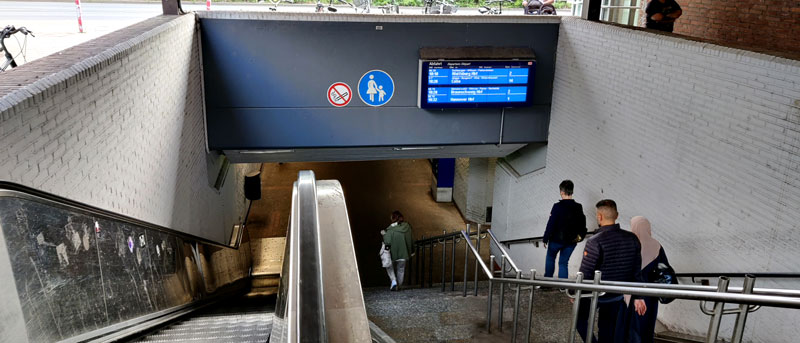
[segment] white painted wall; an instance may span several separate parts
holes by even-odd
[[[206,163],[204,117],[198,40],[195,38],[195,15],[185,15],[171,20],[137,36],[118,41],[119,45],[23,89],[0,100],[0,179],[22,184],[160,225],[221,242],[228,242],[231,227],[243,216],[246,202],[242,193],[243,174],[257,166],[237,165],[229,173],[223,189],[218,191],[209,185]]]
[[[456,158],[455,163],[453,195],[453,201],[462,214],[462,216],[466,216],[467,197],[469,185],[468,183],[469,167],[470,158]]]
[[[494,193],[493,189],[495,168],[497,162],[497,158],[456,158],[454,189],[454,201],[466,220],[484,224],[486,223],[486,208],[492,205]]]
[[[617,201],[623,226],[628,229],[631,216],[642,215],[650,219],[655,234],[678,272],[796,272],[800,250],[800,62],[693,41],[564,17],[560,31],[546,169],[517,178],[499,167],[496,174],[493,229],[503,239],[537,236],[543,232],[551,205],[558,200],[558,182],[568,177],[576,182],[575,199],[583,204],[592,229],[594,202],[606,197]],[[762,309],[748,317],[745,342],[790,342],[800,335],[800,311]],[[699,312],[697,302],[677,301],[662,308],[658,318],[672,330],[694,334],[705,334],[709,318]],[[544,269],[544,249],[517,245],[511,249],[517,263],[527,268]],[[756,287],[800,288],[800,282],[760,280]],[[725,317],[720,335],[730,337],[733,316]],[[571,275],[578,269],[581,245],[570,262]]]

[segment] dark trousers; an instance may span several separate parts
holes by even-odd
[[[609,297],[601,297],[598,302],[598,312],[597,316],[598,326],[598,335],[596,338],[592,332],[592,343],[624,343],[627,329],[626,320],[626,307],[622,296],[613,296]],[[591,298],[582,298],[580,302],[577,325],[577,330],[584,342],[587,342],[587,329]]]
[[[654,332],[657,319],[658,308],[659,302],[657,298],[649,297],[644,298],[647,308],[644,316],[638,315],[635,311],[632,301],[627,311],[628,315],[629,330],[628,335],[628,343],[654,343]]]

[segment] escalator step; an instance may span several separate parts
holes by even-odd
[[[141,339],[137,342],[265,342],[271,334],[273,313],[246,313],[248,314],[208,315],[209,314],[192,317],[159,330]]]

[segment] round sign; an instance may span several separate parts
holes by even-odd
[[[333,106],[340,107],[344,107],[349,103],[352,98],[352,92],[350,87],[346,83],[338,82],[331,85],[328,89],[328,100]]]
[[[364,103],[370,106],[383,106],[391,100],[394,92],[394,82],[390,75],[384,71],[380,70],[371,70],[363,75],[359,81],[358,88],[359,96]]]

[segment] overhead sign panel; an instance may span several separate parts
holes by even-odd
[[[459,108],[482,107],[518,107],[531,106],[535,65],[534,60],[509,60],[453,61],[431,60],[420,60],[419,69],[419,83],[418,104],[419,108]]]

